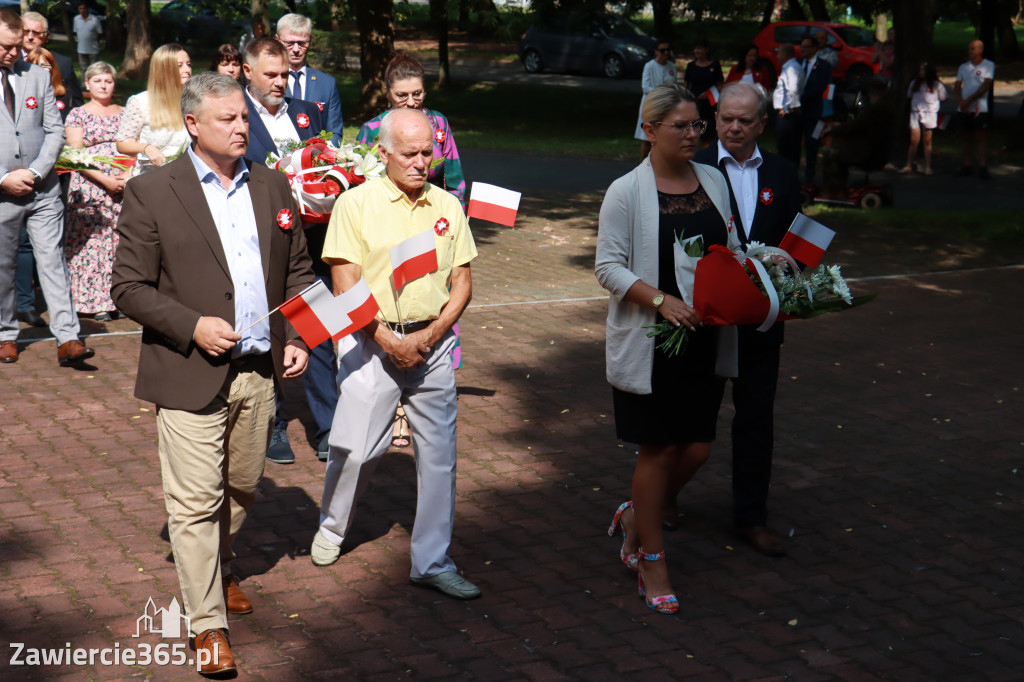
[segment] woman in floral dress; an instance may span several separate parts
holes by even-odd
[[[90,170],[72,173],[65,218],[66,222],[66,250],[73,302],[78,313],[95,313],[98,321],[107,321],[119,315],[110,297],[111,271],[117,242],[116,223],[120,211],[122,194],[127,174],[106,164],[101,164],[103,171]],[[70,111],[66,121],[67,144],[73,147],[84,147],[94,156],[111,156],[116,153],[115,137],[121,123],[122,107],[112,104],[115,70],[106,62],[94,62],[86,71],[83,78],[91,95],[91,102]]]

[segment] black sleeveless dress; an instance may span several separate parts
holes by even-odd
[[[687,332],[689,340],[685,351],[672,358],[656,347],[653,358],[652,393],[643,396],[613,388],[613,402],[617,436],[623,441],[644,445],[664,445],[694,442],[712,442],[715,438],[717,417],[724,391],[725,379],[714,374],[718,328],[710,326]],[[658,287],[663,293],[682,298],[675,280],[673,245],[681,233],[686,238],[703,235],[706,250],[711,244],[727,245],[727,227],[703,187],[699,187],[694,193],[677,195],[658,192],[659,208],[659,274]]]

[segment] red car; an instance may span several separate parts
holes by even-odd
[[[797,57],[801,57],[800,44],[802,39],[809,36],[813,39],[819,30],[825,30],[829,37],[829,45],[837,52],[838,64],[833,71],[833,79],[837,82],[843,82],[849,90],[861,89],[874,72],[872,64],[875,38],[872,33],[860,27],[851,25],[825,22],[781,22],[768,25],[760,31],[754,41],[762,58],[767,58],[771,63],[777,75],[780,68],[776,52],[780,44],[791,43],[796,47]]]

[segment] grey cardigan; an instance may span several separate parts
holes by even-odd
[[[599,284],[610,292],[606,339],[606,375],[611,385],[624,391],[639,394],[650,394],[655,339],[646,337],[649,330],[643,327],[655,324],[656,312],[652,306],[640,306],[623,300],[626,293],[638,279],[656,287],[659,279],[658,262],[659,212],[655,176],[648,156],[637,168],[613,182],[607,191],[600,212],[595,271]],[[728,185],[723,175],[715,167],[690,162],[699,180],[728,227],[732,215]],[[735,375],[736,335],[734,327],[726,327],[720,332],[718,373],[729,376]],[[735,230],[728,228],[728,247],[735,252],[742,252]]]

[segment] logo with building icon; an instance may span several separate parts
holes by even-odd
[[[166,639],[177,639],[188,635],[190,631],[190,619],[182,613],[182,609],[175,596],[167,608],[157,608],[151,596],[147,602],[143,615],[137,619],[136,638],[148,633],[157,634]]]

